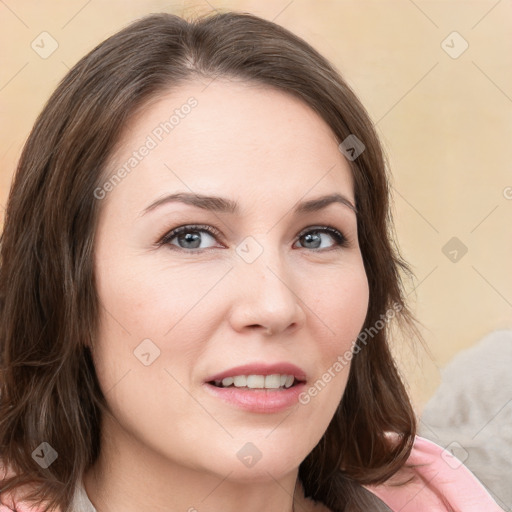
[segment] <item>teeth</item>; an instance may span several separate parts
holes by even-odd
[[[235,376],[234,379],[234,386],[237,387],[246,387],[247,385],[247,377],[245,376]]]
[[[280,387],[281,385],[281,376],[277,374],[272,374],[274,375],[269,375],[265,377],[265,381],[264,384],[265,388],[276,389]]]
[[[292,376],[288,376],[286,381],[285,384],[285,388],[287,388],[291,387],[294,381],[294,377]]]
[[[233,377],[227,377],[222,380],[222,386],[227,387],[233,384],[234,382],[234,381]]]
[[[260,389],[271,389],[288,388],[292,386],[295,380],[294,375],[287,375],[274,374],[266,376],[258,375],[240,375],[231,377],[227,377],[221,380],[215,380],[214,382],[217,387],[228,387],[233,386],[239,388]]]
[[[252,389],[257,388],[261,388],[265,387],[265,377],[261,375],[251,375],[247,377],[247,387],[251,388]]]

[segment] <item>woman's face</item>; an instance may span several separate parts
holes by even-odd
[[[340,365],[338,357],[350,349],[362,327],[368,307],[368,284],[358,243],[353,184],[350,168],[327,124],[313,110],[291,95],[259,85],[217,79],[207,87],[199,81],[185,85],[147,106],[128,129],[109,169],[117,175],[95,193],[102,209],[95,246],[96,283],[100,302],[100,328],[93,354],[100,383],[116,422],[107,419],[103,427],[115,435],[117,445],[135,454],[140,462],[153,460],[240,480],[282,476],[298,466],[322,437],[343,395],[350,367]],[[222,197],[224,201],[201,199],[197,205],[167,198],[175,194]],[[219,388],[210,382],[236,376],[239,388]],[[337,193],[343,199],[321,205],[307,202]],[[289,375],[295,375],[295,385],[282,389],[255,389],[291,383]],[[179,234],[172,234],[173,229],[188,226]]]

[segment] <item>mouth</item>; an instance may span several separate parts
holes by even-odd
[[[261,381],[263,376],[255,375],[230,377],[220,380],[209,381],[204,383],[205,391],[210,395],[230,406],[247,412],[265,414],[278,413],[297,405],[300,395],[306,387],[305,381],[300,381],[292,376],[275,374],[275,375],[265,376],[265,382],[267,377],[271,377],[269,387],[264,386]],[[282,379],[286,382],[281,386]]]
[[[268,414],[281,412],[297,404],[300,395],[306,387],[306,372],[297,366],[287,362],[264,363],[256,362],[235,367],[210,376],[203,381],[205,390],[209,395],[229,405],[247,412]]]

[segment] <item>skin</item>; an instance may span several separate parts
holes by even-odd
[[[308,105],[282,91],[237,80],[217,79],[207,87],[199,81],[180,86],[151,102],[130,125],[110,165],[113,171],[123,165],[159,124],[192,95],[199,103],[102,201],[95,246],[96,285],[101,307],[100,327],[93,354],[98,377],[112,413],[103,418],[101,455],[96,465],[83,476],[86,491],[99,512],[173,511],[228,512],[291,511],[298,467],[322,437],[343,394],[350,367],[345,367],[307,405],[297,404],[281,412],[268,414],[243,411],[206,393],[203,382],[210,375],[244,363],[289,361],[304,369],[310,386],[350,347],[362,328],[368,306],[368,284],[357,239],[356,214],[348,207],[337,203],[317,212],[292,216],[295,203],[338,191],[354,204],[353,178],[331,129]],[[176,191],[224,196],[240,203],[241,216],[208,211],[175,201],[141,214],[151,202]],[[219,229],[220,237],[201,231],[199,249],[177,236],[168,245],[156,246],[161,237],[176,227],[188,224],[205,224]],[[349,239],[345,248],[328,233],[317,233],[321,246],[308,245],[303,235],[330,224]],[[161,353],[148,367],[133,354],[138,345],[149,337]],[[235,250],[248,236],[257,241],[263,252],[249,265]],[[249,441],[263,454],[255,465],[246,468],[236,454]]]

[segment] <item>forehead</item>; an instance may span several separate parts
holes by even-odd
[[[283,201],[283,192],[294,202],[304,197],[339,191],[353,201],[353,181],[350,166],[339,150],[336,136],[324,120],[303,101],[288,93],[265,85],[244,81],[218,78],[209,83],[197,81],[184,84],[154,99],[142,108],[125,129],[119,145],[108,168],[111,174],[124,167],[126,177],[109,195],[125,198],[135,205],[153,198],[158,194],[178,190],[200,193],[215,193],[241,198],[246,195],[270,201]]]

